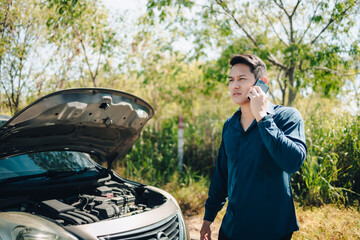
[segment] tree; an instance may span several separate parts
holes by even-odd
[[[64,83],[67,78],[66,74],[73,74],[72,77],[76,79],[89,77],[94,87],[98,87],[97,78],[101,70],[106,71],[109,67],[109,62],[113,53],[114,48],[118,45],[119,41],[115,38],[116,32],[109,26],[108,19],[108,13],[104,6],[100,4],[95,0],[49,0],[42,2],[42,9],[54,13],[48,17],[46,24],[50,31],[48,38],[50,42],[55,44],[62,54],[58,57],[59,68],[64,70],[59,73],[59,80]]]
[[[358,72],[355,68],[355,60],[359,58],[359,41],[357,28],[360,24],[355,22],[359,17],[359,0],[345,0],[326,2],[310,0],[301,0],[286,2],[279,0],[237,1],[231,0],[191,1],[149,0],[148,5],[148,14],[153,18],[158,17],[163,22],[172,17],[176,23],[181,23],[188,35],[195,36],[195,54],[203,55],[206,47],[217,46],[224,50],[240,50],[257,54],[267,62],[271,76],[277,80],[276,88],[281,91],[281,103],[291,105],[301,90],[305,90],[310,87],[316,91],[321,91],[326,96],[334,96],[339,93],[346,80],[355,81],[355,77]],[[210,67],[209,72],[213,71],[212,78],[218,77]],[[224,66],[216,66],[221,69],[228,68],[228,64]],[[222,57],[228,57],[225,52]]]
[[[0,0],[0,87],[1,99],[5,106],[13,114],[19,110],[21,104],[24,105],[28,102],[41,96],[45,93],[74,85],[81,86],[98,86],[97,78],[101,73],[109,71],[114,48],[119,44],[114,31],[110,28],[107,17],[107,10],[94,0],[67,0],[63,1],[55,0]]]
[[[37,48],[40,43],[40,39],[43,29],[41,25],[42,18],[41,17],[40,10],[36,2],[30,1],[0,0],[0,83],[1,89],[5,96],[7,104],[12,114],[16,113],[19,109],[21,98],[26,92],[28,87],[32,86],[31,80],[31,76],[34,72],[34,62],[31,61],[38,56]]]

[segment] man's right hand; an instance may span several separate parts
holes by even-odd
[[[200,232],[200,240],[211,240],[211,230],[210,226],[212,222],[205,220],[204,219]]]

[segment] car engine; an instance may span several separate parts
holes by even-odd
[[[142,186],[136,186],[126,182],[122,183],[110,180],[103,183],[99,186],[95,187],[91,192],[79,193],[75,195],[71,195],[66,197],[50,198],[43,197],[37,201],[31,196],[21,197],[14,199],[0,199],[0,203],[1,211],[18,211],[30,213],[43,216],[52,220],[64,226],[79,225],[91,223],[109,219],[124,217],[148,211],[164,203],[165,197]],[[4,208],[4,200],[8,206]]]

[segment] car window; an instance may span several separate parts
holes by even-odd
[[[4,119],[0,119],[0,126],[1,126],[8,121]]]
[[[77,171],[95,166],[90,160],[90,156],[86,153],[70,151],[52,151],[50,152],[42,152],[25,154],[4,159],[0,160],[0,179],[4,179],[12,177],[24,176],[38,174],[50,171],[62,171],[66,172]]]
[[[0,114],[0,127],[10,119],[11,117],[6,115]]]

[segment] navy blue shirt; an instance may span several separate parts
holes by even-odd
[[[254,121],[245,132],[240,123],[241,108],[225,122],[222,134],[222,140],[209,190],[209,196],[206,202],[204,220],[212,221],[228,199],[228,206],[221,227],[224,234],[231,239],[278,240],[288,234],[299,229],[296,218],[290,182],[290,174],[298,171],[306,157],[307,150],[305,140],[304,124],[300,113],[294,108],[275,105],[269,103],[268,112],[271,113],[258,122]]]

